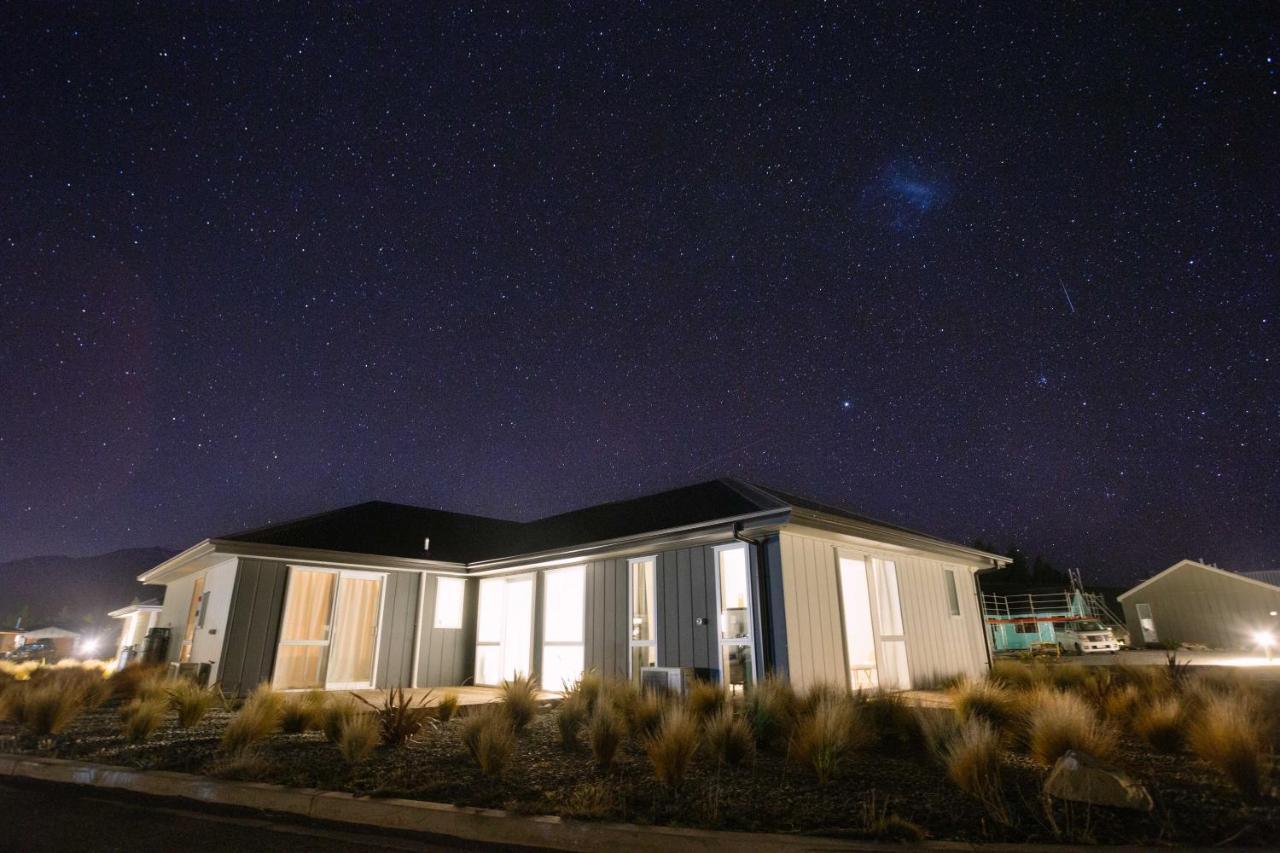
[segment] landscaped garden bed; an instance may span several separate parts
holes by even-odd
[[[595,820],[858,837],[983,841],[1273,845],[1280,834],[1280,804],[1272,793],[1275,696],[1240,683],[1196,677],[1176,668],[1092,668],[1001,663],[989,682],[953,686],[956,709],[914,709],[892,696],[853,696],[828,689],[796,697],[779,682],[765,681],[751,696],[730,704],[710,685],[700,685],[681,703],[589,677],[558,707],[540,707],[530,684],[507,684],[502,702],[460,714],[425,708],[395,694],[375,709],[343,695],[256,693],[237,710],[226,709],[216,695],[138,671],[109,679],[77,669],[30,673],[26,682],[0,672],[0,751],[328,789]],[[1043,793],[1051,765],[1069,748],[1096,755],[1146,788],[1155,806],[1149,812],[1061,800]]]

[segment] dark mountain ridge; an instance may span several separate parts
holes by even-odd
[[[0,563],[0,627],[10,627],[21,616],[23,625],[30,627],[52,623],[72,629],[77,627],[104,626],[109,622],[107,612],[129,604],[135,599],[159,598],[163,597],[163,587],[141,585],[136,580],[137,575],[172,556],[176,552],[160,547],[124,549],[94,556],[74,557],[59,555],[34,556]]]

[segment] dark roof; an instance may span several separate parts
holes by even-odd
[[[908,533],[922,534],[767,487],[721,478],[641,497],[592,506],[524,523],[377,501],[364,503],[284,523],[217,538],[242,542],[463,563],[511,557],[707,523],[767,511],[787,511],[792,505]],[[424,538],[430,538],[430,551],[422,549]]]

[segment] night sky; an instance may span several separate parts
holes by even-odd
[[[853,11],[606,3],[554,7],[369,5],[211,14],[224,4],[152,4],[144,11],[31,3],[4,12],[0,58],[0,558],[154,545],[185,547],[204,537],[373,498],[523,519],[724,475],[750,478],[962,541],[1014,542],[1095,579],[1126,582],[1187,556],[1242,570],[1280,567],[1280,28],[1264,4],[1116,4],[939,6],[885,4]]]

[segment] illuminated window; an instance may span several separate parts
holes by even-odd
[[[459,578],[439,577],[437,583],[434,619],[434,629],[461,629],[463,625],[463,608],[465,581]]]
[[[911,687],[896,567],[896,563],[891,560],[872,559],[880,640],[881,666],[878,673],[880,685],[888,690],[907,690]]]
[[[960,607],[955,572],[947,568],[944,573],[947,596],[950,616],[960,616]]]
[[[202,574],[195,579],[192,595],[189,606],[187,619],[181,644],[179,660],[184,663],[189,662],[191,658],[194,638],[197,626],[203,622],[202,605],[207,605],[207,600],[204,596],[205,576]]]
[[[748,556],[745,544],[716,548],[717,588],[719,604],[718,626],[721,678],[722,684],[733,693],[744,692],[754,684],[756,675],[753,642],[752,617]]]
[[[584,669],[585,599],[585,567],[577,566],[544,572],[544,614],[541,684],[547,690],[559,690],[580,678]]]
[[[629,639],[630,650],[629,671],[632,679],[638,682],[643,668],[657,666],[656,619],[656,557],[646,557],[629,560],[629,612],[630,616]]]

